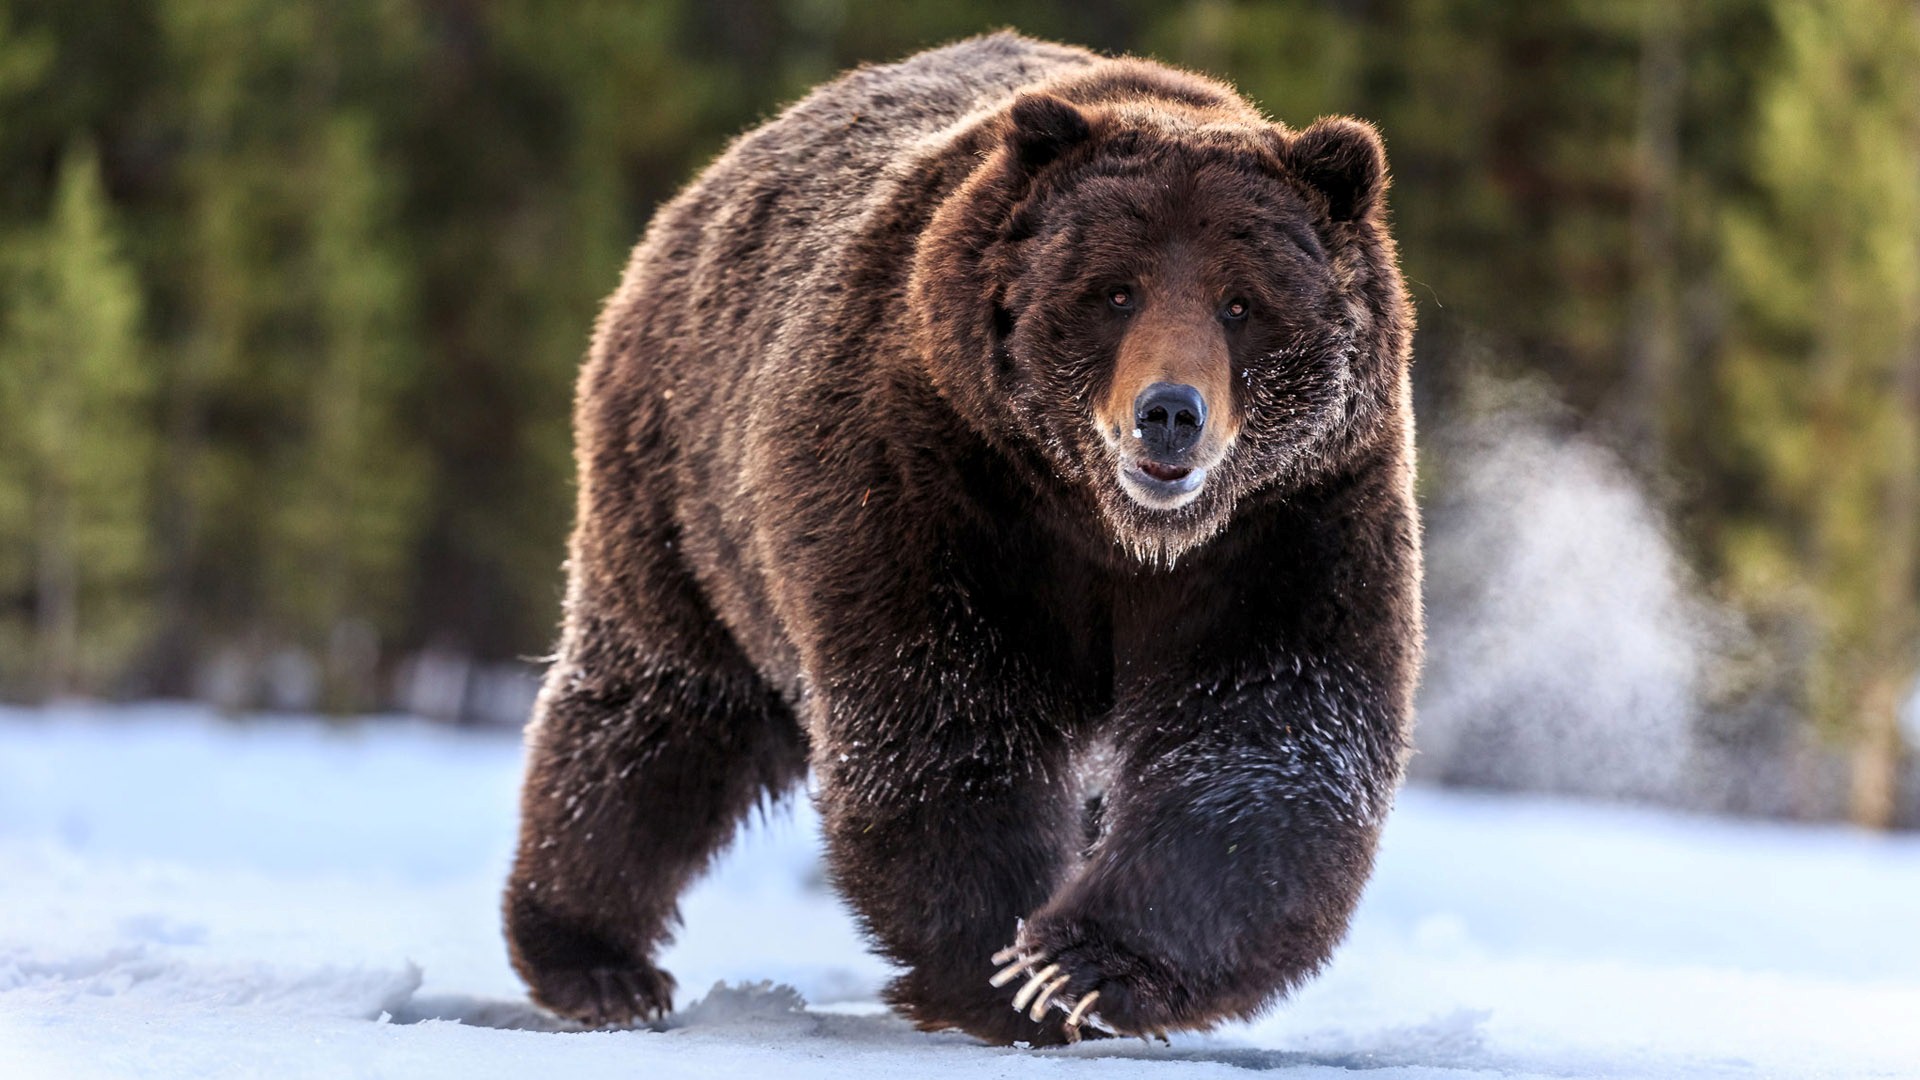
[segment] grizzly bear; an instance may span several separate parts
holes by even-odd
[[[885,998],[923,1029],[957,1028],[994,1043],[1058,1044],[1091,1033],[1155,1034],[1253,1016],[1319,969],[1346,930],[1401,775],[1423,638],[1409,378],[1411,316],[1386,223],[1387,165],[1374,128],[1340,117],[1289,130],[1209,78],[1000,33],[845,74],[738,141],[654,218],[599,320],[576,400],[579,496],[561,641],[530,724],[520,839],[503,906],[512,961],[540,1005],[592,1026],[633,1024],[668,1011],[674,982],[655,962],[677,919],[677,898],[729,841],[745,814],[812,779],[831,877],[878,951],[902,969]]]

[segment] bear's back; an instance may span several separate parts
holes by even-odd
[[[888,173],[939,144],[922,145],[974,111],[1004,102],[1020,88],[1098,60],[1090,53],[1004,32],[954,43],[896,63],[859,68],[819,88],[769,122],[741,136],[688,187],[658,212],[629,272],[646,273],[649,263],[664,272],[650,293],[658,299],[684,288],[696,307],[712,295],[733,297],[732,311],[743,316],[748,305],[761,314],[778,314],[763,287],[791,293],[852,237],[873,209],[896,203]],[[742,290],[753,290],[752,305],[741,304]],[[703,313],[729,323],[727,311]]]
[[[619,398],[614,408],[639,406],[639,399],[666,393],[678,425],[736,429],[746,412],[756,368],[775,378],[793,361],[795,328],[817,327],[850,281],[871,282],[876,271],[903,288],[909,266],[874,266],[875,257],[848,250],[879,216],[932,212],[931,193],[900,190],[911,163],[950,148],[955,126],[970,114],[1002,104],[1020,89],[1100,61],[1092,53],[1003,32],[954,43],[893,64],[863,67],[822,86],[772,120],[743,135],[655,215],[601,318],[581,389],[583,402]],[[719,460],[737,461],[738,445],[713,446]],[[815,371],[809,376],[832,378],[840,373]]]
[[[1092,53],[1001,32],[928,51],[897,63],[860,67],[817,89],[771,121],[739,138],[662,216],[675,217],[683,201],[696,221],[723,203],[772,197],[824,211],[868,200],[890,166],[914,154],[914,145],[942,131],[973,111],[1002,103],[1019,89],[1098,60]]]
[[[671,522],[681,556],[698,577],[712,605],[762,671],[793,668],[793,658],[776,630],[750,524],[766,515],[745,492],[779,471],[752,460],[751,432],[874,382],[866,369],[878,345],[840,327],[846,307],[905,292],[912,238],[892,232],[883,252],[861,241],[893,220],[931,215],[940,194],[913,188],[907,179],[917,161],[953,154],[968,117],[1002,105],[1021,89],[1099,62],[1092,53],[999,32],[923,53],[898,63],[860,68],[824,86],[734,143],[655,216],[604,311],[579,386],[576,421],[583,460],[607,463],[583,472],[583,543],[625,546]]]

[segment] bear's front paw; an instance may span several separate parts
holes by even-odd
[[[592,1027],[625,1027],[663,1017],[670,1011],[675,982],[669,974],[643,961],[633,964],[542,971],[529,982],[532,999],[556,1014]]]
[[[989,983],[1002,988],[1024,977],[1013,996],[1012,1005],[1038,1022],[1050,1007],[1066,1011],[1065,1032],[1068,1041],[1079,1041],[1083,1024],[1097,1031],[1164,1038],[1168,1028],[1186,1026],[1180,1005],[1189,997],[1165,965],[1131,950],[1088,926],[1028,923],[1016,943],[991,958],[1000,968]]]

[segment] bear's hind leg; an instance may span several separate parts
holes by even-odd
[[[730,840],[740,819],[758,802],[778,798],[804,777],[805,739],[784,703],[763,684],[721,629],[713,624],[655,647],[615,621],[575,617],[543,688],[529,736],[519,847],[504,903],[511,958],[538,1004],[592,1026],[623,1025],[662,1015],[671,1008],[672,979],[655,965],[656,951],[670,939],[680,893]]]

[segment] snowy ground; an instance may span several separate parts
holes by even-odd
[[[679,978],[683,1008],[667,1032],[565,1033],[528,1007],[504,958],[495,907],[512,833],[519,750],[514,740],[381,722],[344,730],[279,720],[234,727],[183,709],[0,712],[0,1077],[645,1077],[1244,1076],[1249,1069],[1311,1076],[1364,1068],[1384,1077],[1920,1076],[1920,842],[1831,829],[1720,822],[1548,801],[1408,791],[1394,816],[1378,871],[1350,938],[1327,973],[1266,1021],[1162,1046],[1119,1041],[1048,1052],[980,1048],[961,1036],[917,1033],[872,1004],[885,968],[866,953],[817,871],[811,816],[798,811],[751,833],[687,904],[687,928],[665,962]]]

